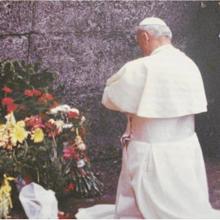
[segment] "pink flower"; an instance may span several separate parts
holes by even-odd
[[[67,147],[66,146],[63,150],[63,158],[66,159],[64,160],[69,159],[73,157],[75,153],[75,149],[71,146]]]

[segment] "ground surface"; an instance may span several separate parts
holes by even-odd
[[[115,159],[115,160],[104,161],[94,164],[94,170],[102,181],[105,183],[105,193],[101,197],[89,199],[78,199],[71,197],[64,199],[66,200],[59,201],[60,210],[64,211],[67,218],[74,218],[74,215],[79,207],[87,207],[95,204],[102,203],[115,203],[115,197],[117,185],[118,176],[120,171],[117,167],[119,167],[120,160]],[[213,158],[205,158],[206,167],[208,179],[210,197],[210,201],[213,207],[213,208],[220,209],[220,160]],[[11,218],[26,218],[21,208],[16,210],[13,210]],[[108,172],[105,171],[108,167]]]

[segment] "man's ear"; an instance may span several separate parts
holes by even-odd
[[[143,33],[146,41],[149,41],[150,40],[150,36],[148,32],[145,32]]]

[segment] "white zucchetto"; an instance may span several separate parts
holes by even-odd
[[[162,19],[154,17],[150,17],[143,19],[139,24],[139,26],[146,25],[160,25],[167,26],[167,25]]]

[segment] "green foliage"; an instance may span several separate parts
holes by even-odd
[[[5,85],[13,89],[16,89],[17,92],[22,91],[25,89],[29,88],[50,89],[50,86],[52,82],[55,78],[55,74],[49,71],[47,68],[43,69],[40,67],[40,63],[28,64],[27,65],[24,61],[10,60],[3,60],[5,61],[0,61],[0,79],[1,77],[0,85],[2,89]]]
[[[5,86],[10,88],[13,92],[12,94],[8,94],[9,97],[15,100],[18,107],[15,115],[17,119],[23,118],[26,116],[38,114],[39,112],[43,112],[48,109],[48,108],[51,103],[44,103],[37,102],[37,97],[30,98],[24,95],[24,91],[32,89],[38,89],[44,92],[44,93],[48,93],[52,92],[52,84],[54,80],[55,80],[57,76],[56,72],[52,72],[45,68],[44,69],[40,67],[40,63],[27,64],[23,61],[11,60],[4,60],[0,62],[0,89],[1,87],[0,94],[1,101],[6,95],[2,90]],[[0,110],[0,121],[2,121],[7,112],[6,108],[2,107]],[[21,108],[25,105],[26,109]]]

